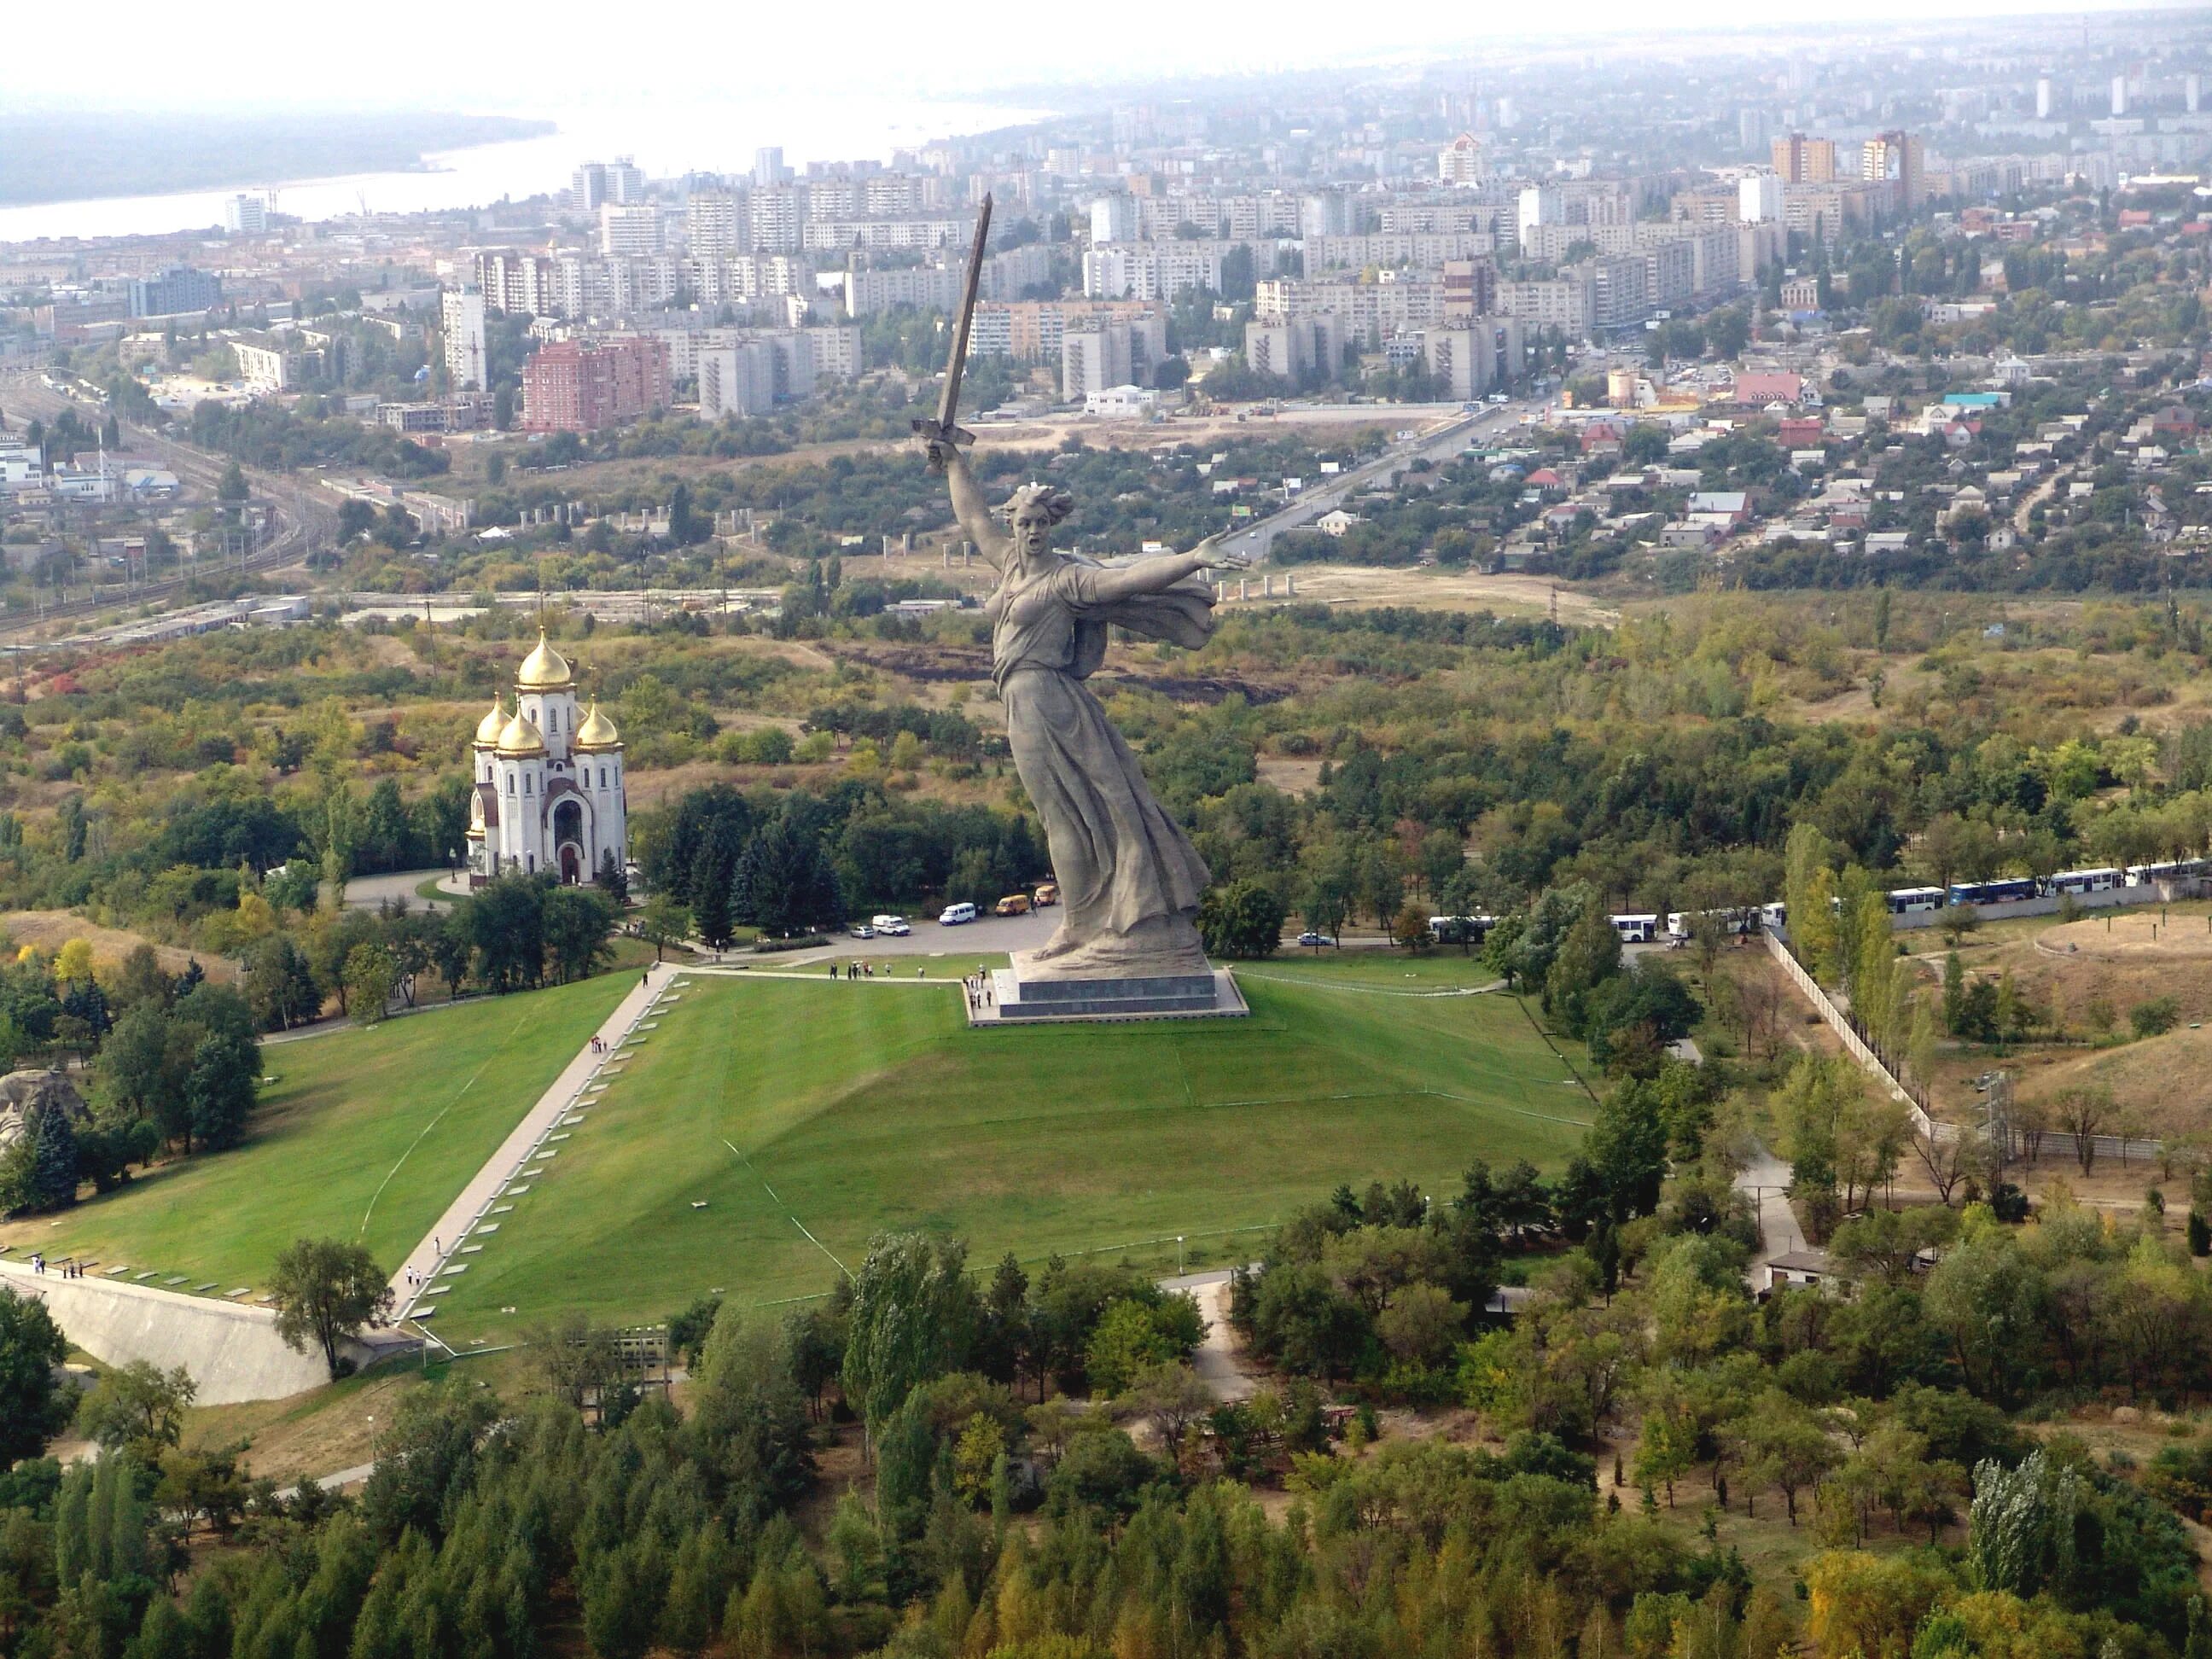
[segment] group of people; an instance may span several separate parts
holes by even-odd
[[[995,994],[992,975],[980,969],[962,981],[970,1012],[994,1007]]]
[[[862,960],[843,963],[833,959],[829,964],[829,975],[834,980],[842,977],[847,979],[875,978],[878,973],[873,963]],[[918,979],[926,977],[926,966],[917,964],[915,975]],[[890,978],[892,971],[891,965],[886,962],[882,970],[884,977]]]
[[[595,1035],[590,1039],[591,1051],[593,1054],[604,1054],[609,1051],[609,1046],[604,1038]]]
[[[58,1264],[59,1276],[67,1279],[82,1278],[84,1273],[83,1264],[74,1260],[66,1260]],[[34,1274],[42,1275],[47,1273],[49,1263],[42,1253],[33,1253],[29,1259]]]

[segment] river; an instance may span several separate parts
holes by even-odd
[[[225,189],[44,204],[0,209],[0,242],[159,234],[222,225],[226,202],[240,192],[270,194],[278,211],[313,222],[360,211],[406,213],[483,206],[564,188],[578,163],[628,155],[652,178],[693,171],[749,172],[757,147],[781,146],[787,164],[802,170],[808,161],[874,159],[887,161],[895,149],[1034,121],[1042,111],[995,104],[849,97],[732,99],[725,102],[653,102],[641,96],[634,101],[600,100],[568,109],[514,111],[557,122],[554,134],[429,155],[424,169],[301,180],[242,180]]]

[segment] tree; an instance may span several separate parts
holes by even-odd
[[[890,1417],[915,1388],[966,1363],[979,1322],[980,1303],[965,1274],[965,1245],[957,1241],[935,1242],[919,1233],[880,1235],[874,1240],[853,1283],[852,1307],[842,1375],[846,1393],[863,1411],[872,1432]]]
[[[746,844],[731,889],[731,912],[733,921],[755,926],[770,938],[787,938],[842,924],[845,913],[843,899],[820,835],[789,806],[757,832]]]
[[[681,944],[692,932],[692,916],[688,908],[669,893],[656,892],[648,897],[640,911],[637,929],[640,937],[654,946],[656,963],[661,960],[665,946]]]
[[[310,1343],[319,1346],[333,1380],[343,1375],[339,1344],[363,1324],[388,1316],[392,1299],[386,1275],[364,1246],[333,1239],[298,1239],[278,1255],[270,1285],[279,1337],[297,1352],[310,1352]]]
[[[591,975],[605,962],[609,953],[608,934],[614,921],[614,902],[597,887],[554,886],[544,895],[542,926],[548,965],[555,982],[565,982]]]
[[[320,1013],[324,996],[315,985],[311,963],[289,936],[273,933],[254,952],[246,978],[246,995],[258,1024],[264,1030],[282,1030],[315,1019]]]
[[[210,1031],[194,1047],[184,1088],[193,1134],[205,1150],[223,1150],[240,1141],[257,1101],[261,1067],[258,1046],[252,1038],[232,1032]]]
[[[379,944],[364,944],[353,946],[344,960],[343,978],[349,1006],[362,1024],[378,1024],[386,1017],[397,978],[397,968],[390,951]]]
[[[2062,1091],[2052,1102],[2054,1120],[2062,1131],[2075,1138],[2075,1155],[2084,1176],[2092,1172],[2096,1154],[2095,1138],[2100,1133],[2112,1110],[2112,1096],[2108,1089],[2076,1085]]]
[[[1284,906],[1273,889],[1259,882],[1243,879],[1209,889],[1201,900],[1198,924],[1204,947],[1210,956],[1238,959],[1259,959],[1273,955],[1279,945],[1285,918]]]
[[[603,850],[599,867],[594,875],[594,883],[618,911],[629,904],[629,878],[626,869],[611,846]]]
[[[70,1346],[42,1301],[18,1296],[10,1290],[0,1287],[0,1471],[42,1453],[48,1440],[68,1423],[73,1401],[55,1382],[55,1371],[66,1358]]]
[[[149,1466],[157,1465],[163,1452],[179,1444],[185,1413],[197,1395],[197,1384],[182,1365],[165,1373],[149,1361],[137,1360],[104,1374],[78,1407],[76,1422],[80,1433],[109,1449],[131,1449]]]

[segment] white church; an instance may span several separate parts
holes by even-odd
[[[475,787],[467,842],[471,886],[479,886],[500,874],[550,872],[566,884],[589,883],[609,853],[620,868],[628,856],[623,745],[616,725],[593,704],[580,713],[571,665],[549,642],[542,629],[538,641],[519,670],[512,714],[495,696],[472,741]]]

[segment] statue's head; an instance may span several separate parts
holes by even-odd
[[[1070,516],[1074,504],[1070,495],[1047,483],[1034,483],[1020,487],[1008,501],[1007,513],[1017,550],[1024,558],[1040,558],[1049,550],[1051,529]]]

